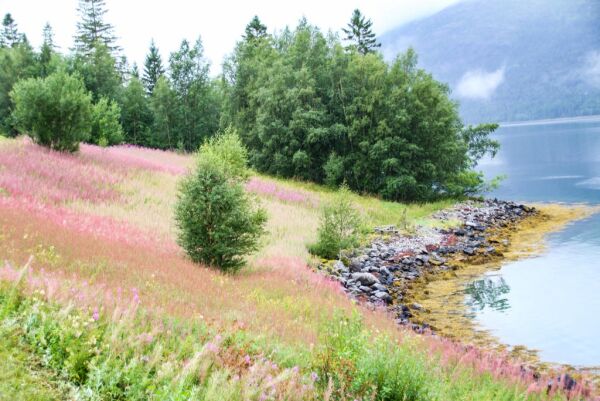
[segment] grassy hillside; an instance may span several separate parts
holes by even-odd
[[[468,122],[525,120],[600,114],[600,78],[598,65],[600,46],[600,29],[597,22],[600,17],[600,4],[592,0],[528,0],[466,0],[431,16],[394,29],[381,37],[385,54],[391,56],[412,45],[419,55],[420,64],[433,74],[435,78],[449,84],[453,91],[453,97],[461,103],[461,115]],[[494,79],[498,87],[492,89]]]
[[[56,153],[41,148],[22,138],[0,142],[0,257],[7,262],[0,272],[0,356],[11,362],[0,364],[0,399],[138,399],[269,400],[320,399],[445,400],[510,400],[565,399],[560,393],[547,396],[531,377],[519,374],[519,368],[496,355],[490,355],[434,337],[420,337],[398,329],[383,312],[365,310],[347,299],[338,284],[309,270],[305,244],[315,239],[320,205],[332,195],[331,191],[314,185],[254,176],[247,189],[256,193],[269,213],[268,232],[262,250],[251,257],[248,269],[233,277],[190,262],[176,244],[172,217],[178,179],[193,165],[193,157],[127,146],[106,148],[84,145],[76,156]],[[408,206],[358,196],[354,197],[369,225],[397,223]],[[409,219],[426,222],[428,214],[448,204],[408,205]]]

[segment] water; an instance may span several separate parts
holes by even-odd
[[[563,230],[548,236],[548,251],[542,255],[508,264],[499,271],[487,274],[469,285],[467,289],[467,302],[475,313],[476,321],[505,343],[512,345],[524,345],[531,349],[538,349],[541,360],[587,367],[600,366],[600,213],[572,224]],[[504,174],[508,175],[499,188],[490,195],[505,199],[538,202],[559,202],[600,204],[600,120],[556,124],[504,127],[498,130],[496,137],[503,146],[495,159],[482,161],[480,167],[488,177]]]

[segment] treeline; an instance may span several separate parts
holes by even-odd
[[[472,171],[478,159],[497,150],[497,144],[487,137],[496,125],[463,127],[456,104],[449,99],[447,86],[434,80],[430,74],[417,67],[417,58],[412,50],[400,55],[390,64],[384,61],[370,23],[357,9],[344,31],[344,41],[335,33],[324,34],[303,18],[296,28],[272,35],[256,16],[248,25],[243,36],[225,62],[221,76],[211,79],[200,39],[193,43],[184,40],[179,49],[171,54],[167,63],[163,63],[156,45],[152,41],[142,72],[135,65],[130,68],[115,40],[112,27],[102,19],[106,10],[103,0],[80,0],[80,19],[74,49],[65,56],[56,50],[49,25],[44,30],[44,41],[39,53],[33,49],[8,15],[4,18],[0,56],[0,124],[5,132],[17,134],[10,92],[15,83],[22,78],[47,76],[58,71],[80,77],[94,104],[105,103],[101,109],[118,113],[123,135],[92,135],[88,141],[104,145],[123,142],[151,147],[192,151],[218,131],[230,127],[237,131],[247,148],[251,166],[262,172],[337,186],[345,182],[353,190],[377,194],[394,200],[420,200],[478,192],[484,185],[482,177]]]

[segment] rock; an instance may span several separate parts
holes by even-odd
[[[463,249],[463,253],[465,253],[467,255],[471,256],[475,255],[475,249],[470,247],[467,247]]]
[[[346,267],[345,267],[344,263],[339,260],[338,260],[333,263],[333,268],[339,272],[341,273],[342,272],[347,271]]]
[[[423,306],[418,303],[414,302],[416,303],[412,303],[411,306],[413,309],[421,311],[424,310]]]
[[[369,293],[373,291],[372,290],[370,287],[366,286],[361,286],[359,287],[360,291],[361,291],[365,293]]]
[[[379,283],[379,281],[373,274],[369,273],[364,273],[360,272],[362,273],[354,273],[350,276],[355,280],[366,286],[370,286],[376,283]]]
[[[349,270],[351,272],[357,272],[361,271],[362,267],[362,261],[358,258],[354,258],[350,261]]]
[[[389,293],[381,291],[378,291],[374,293],[373,296],[387,303],[391,303],[392,302],[392,298],[389,294]]]
[[[388,291],[386,287],[384,285],[377,283],[371,286],[371,287],[378,291],[382,291],[386,292]]]

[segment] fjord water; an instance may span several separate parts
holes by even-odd
[[[539,351],[540,358],[545,361],[589,367],[600,367],[600,213],[586,219],[573,223],[559,232],[550,234],[547,239],[548,248],[542,255],[507,264],[498,271],[489,273],[467,286],[467,300],[478,324],[489,331],[505,344],[522,345]],[[501,127],[494,136],[503,145],[496,158],[482,161],[479,166],[488,178],[502,174],[507,175],[500,187],[489,195],[497,198],[528,202],[554,202],[600,204],[600,119],[593,121],[566,122],[547,124],[533,124]]]

